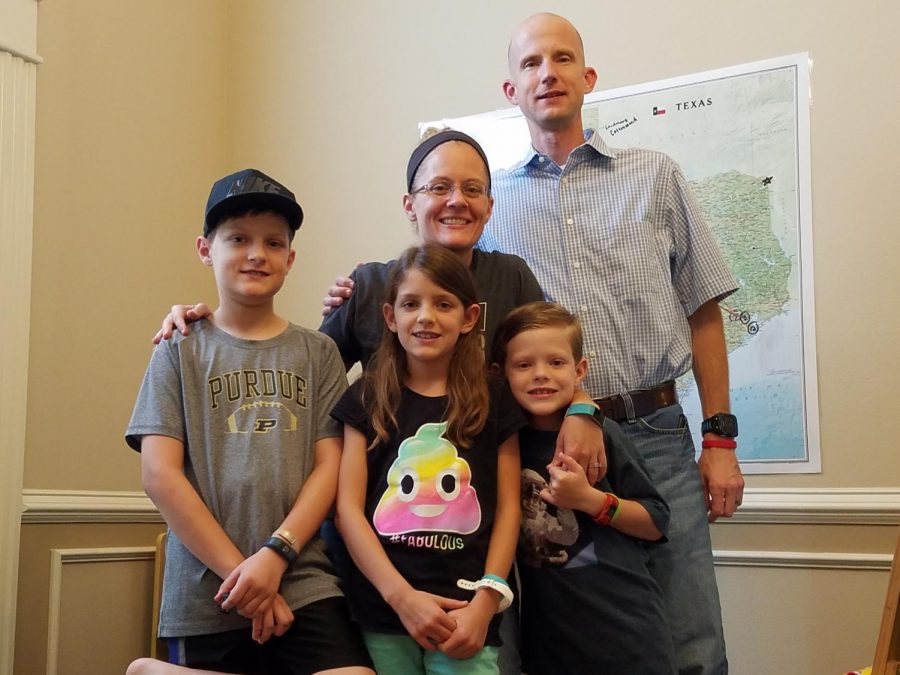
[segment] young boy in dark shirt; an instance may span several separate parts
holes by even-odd
[[[587,362],[582,353],[583,336],[578,319],[559,305],[536,301],[513,310],[498,327],[493,354],[514,395],[527,414],[531,426],[519,432],[522,466],[522,526],[517,559],[522,589],[522,670],[530,675],[588,671],[608,675],[660,675],[673,673],[672,647],[660,589],[648,571],[646,547],[664,543],[670,510],[648,478],[642,462],[619,427],[596,411],[595,420],[602,425],[609,469],[605,478],[591,486],[582,467],[565,455],[554,456],[556,435],[567,414],[583,414],[582,403],[570,405],[576,388],[587,372]]]

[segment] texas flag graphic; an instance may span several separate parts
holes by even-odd
[[[654,106],[652,112],[653,116],[663,115],[666,114],[666,110],[664,108],[660,108],[656,106]]]

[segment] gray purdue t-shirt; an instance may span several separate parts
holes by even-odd
[[[333,342],[321,333],[292,325],[276,338],[259,341],[237,339],[204,320],[192,324],[189,336],[176,335],[156,348],[148,366],[126,435],[128,445],[138,451],[143,435],[165,435],[184,442],[184,473],[218,523],[246,557],[256,552],[286,516],[314,466],[314,444],[318,439],[342,435],[342,428],[329,414],[347,386],[344,365]],[[250,622],[236,613],[222,614],[213,599],[222,580],[197,559],[170,530],[168,543],[159,633],[162,638],[206,634],[248,627]],[[292,609],[341,593],[318,535],[301,550],[298,560],[283,576],[280,592]]]

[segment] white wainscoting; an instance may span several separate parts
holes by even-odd
[[[51,549],[51,564],[49,594],[48,632],[47,653],[47,675],[57,675],[60,654],[59,653],[61,602],[64,578],[64,566],[74,564],[104,564],[155,560],[155,547],[112,547],[108,548]]]

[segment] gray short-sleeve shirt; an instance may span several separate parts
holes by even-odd
[[[127,444],[138,451],[143,435],[166,435],[184,442],[184,473],[218,523],[246,557],[254,553],[283,521],[313,468],[315,441],[341,435],[341,427],[328,414],[347,386],[344,368],[334,343],[321,333],[293,325],[273,339],[257,341],[235,338],[204,319],[192,325],[189,336],[177,335],[157,347],[148,366],[126,435]],[[212,600],[222,580],[203,564],[170,531],[159,633],[163,637],[213,633],[250,626],[236,611],[225,616]],[[298,561],[283,576],[280,592],[292,610],[323,598],[341,594],[318,536],[302,549]]]

